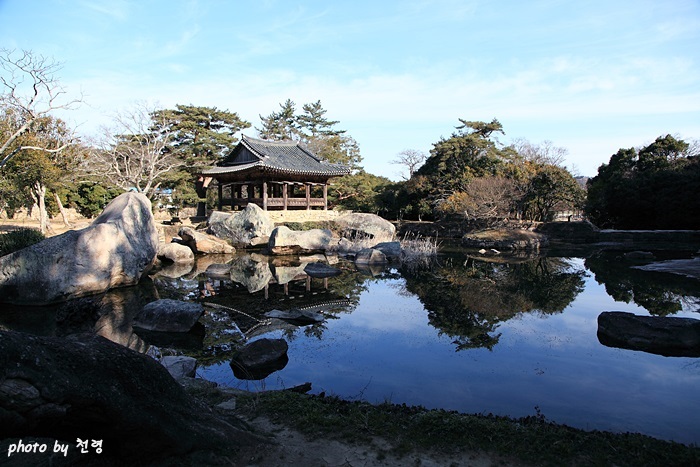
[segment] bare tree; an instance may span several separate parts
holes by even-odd
[[[397,154],[396,158],[390,162],[393,164],[401,165],[406,167],[408,171],[408,177],[402,174],[402,178],[406,180],[410,179],[418,168],[427,160],[427,154],[421,151],[413,149],[405,149]]]
[[[55,146],[38,146],[15,144],[22,135],[31,131],[36,122],[58,109],[70,109],[79,103],[82,99],[64,100],[65,93],[54,73],[61,68],[59,63],[28,51],[23,51],[16,55],[12,50],[0,49],[0,82],[2,89],[0,96],[0,105],[2,109],[13,114],[17,120],[17,124],[12,131],[0,136],[0,167],[4,166],[14,155],[23,150],[35,150],[54,153],[61,151],[71,144],[70,140]]]
[[[102,137],[86,162],[84,169],[91,173],[105,177],[122,189],[143,193],[152,200],[166,173],[184,165],[183,161],[175,156],[169,149],[173,136],[167,121],[157,121],[156,108],[152,107],[145,103],[137,103],[129,110],[115,115],[112,127],[104,128]]]
[[[460,213],[467,219],[476,220],[488,225],[496,224],[509,216],[512,211],[515,193],[514,180],[496,176],[473,178],[465,192],[456,192],[439,205],[438,209],[446,214]]]
[[[512,141],[512,146],[520,156],[522,156],[525,160],[539,164],[548,164],[562,167],[568,152],[566,148],[554,146],[552,141],[546,140],[539,144],[534,144],[524,138],[518,138]]]

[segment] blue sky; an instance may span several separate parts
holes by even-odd
[[[180,104],[211,106],[235,112],[258,127],[259,117],[277,110],[288,97],[299,105],[320,100],[330,117],[359,142],[366,170],[398,180],[400,168],[389,163],[403,149],[429,150],[442,136],[449,137],[460,118],[471,120],[500,120],[506,133],[501,142],[523,137],[536,144],[548,140],[570,151],[565,164],[580,175],[591,175],[620,148],[645,145],[668,132],[688,140],[700,138],[700,0],[507,1],[455,0],[415,1],[250,1],[0,0],[0,47],[27,49],[64,63],[58,75],[69,96],[83,94],[84,106],[59,116],[78,126],[79,134],[92,134],[116,112],[144,99],[168,109]],[[255,137],[254,128],[245,133]]]

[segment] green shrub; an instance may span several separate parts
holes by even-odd
[[[0,235],[0,256],[6,255],[37,243],[45,239],[45,236],[38,230],[30,228],[21,228]]]

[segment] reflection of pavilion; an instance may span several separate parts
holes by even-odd
[[[256,254],[238,255],[222,269],[223,265],[208,269],[206,275],[211,280],[218,282],[217,288],[221,289],[227,280],[245,287],[247,293],[227,298],[234,304],[233,309],[254,307],[257,314],[274,309],[300,309],[312,311],[334,312],[345,311],[353,305],[353,301],[344,296],[333,292],[328,277],[312,278],[304,270],[309,261],[322,259],[318,257],[309,257],[290,262],[270,261],[267,257]]]

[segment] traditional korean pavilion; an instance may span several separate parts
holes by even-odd
[[[239,143],[225,159],[212,168],[202,172],[197,183],[197,190],[200,197],[205,197],[207,188],[218,187],[218,209],[223,210],[224,206],[230,206],[232,210],[240,209],[250,203],[255,203],[264,210],[283,209],[310,209],[314,207],[327,209],[327,187],[331,178],[350,174],[350,168],[344,165],[327,162],[314,154],[301,143],[294,141],[273,141],[254,139],[244,135]]]

